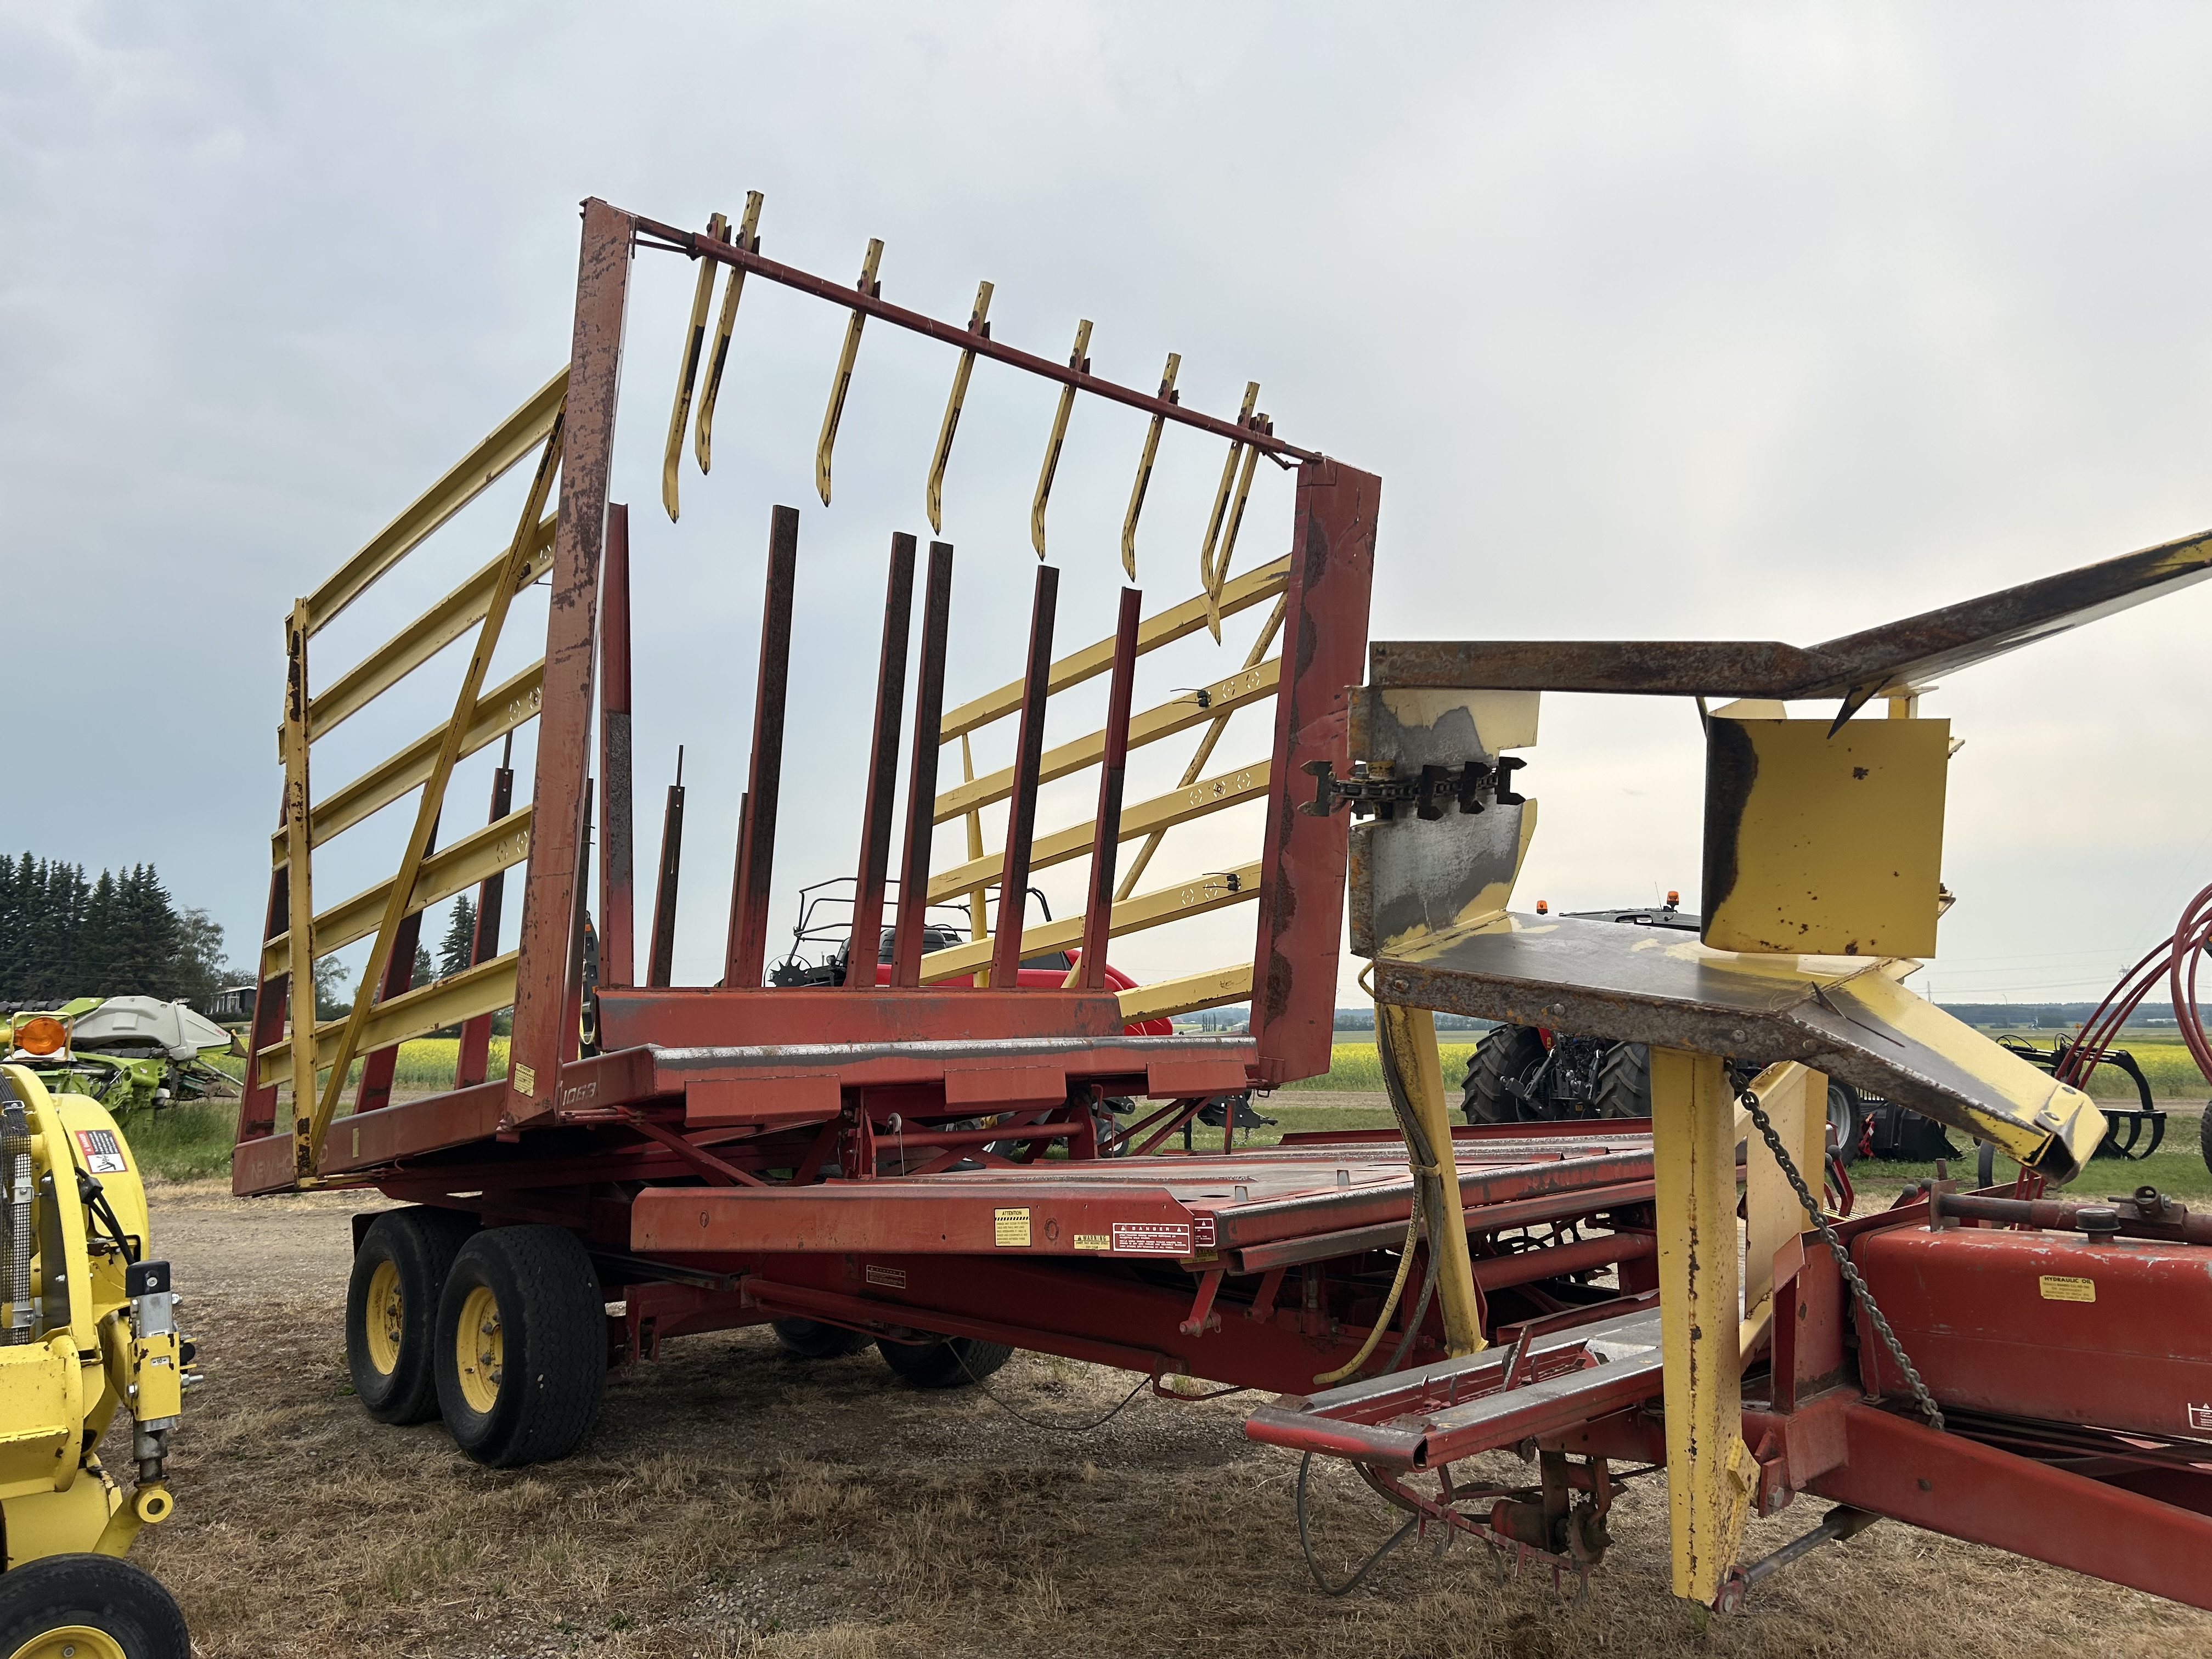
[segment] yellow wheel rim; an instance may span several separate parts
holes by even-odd
[[[124,1649],[110,1634],[92,1627],[75,1625],[58,1627],[35,1636],[15,1650],[9,1659],[129,1659]]]
[[[503,1342],[498,1304],[493,1291],[480,1285],[468,1291],[460,1310],[455,1345],[460,1391],[470,1409],[486,1415],[496,1406],[503,1366]]]
[[[396,1264],[389,1260],[380,1261],[373,1272],[364,1316],[366,1348],[372,1365],[380,1376],[390,1376],[397,1370],[402,1345],[404,1310],[400,1275]]]

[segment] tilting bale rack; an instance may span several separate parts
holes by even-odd
[[[2164,1344],[2149,1384],[2013,1401],[1929,1304],[1847,1298],[1844,1265],[1877,1290],[1929,1251],[1942,1271],[2010,1287],[2033,1253],[2100,1249],[2178,1309],[2209,1291],[2197,1221],[2161,1200],[2007,1231],[2036,1194],[1928,1193],[1902,1209],[1809,1232],[1790,1176],[1818,1200],[1823,1068],[1957,1125],[2063,1181],[2104,1132],[2087,1098],[1952,1024],[1898,987],[1901,959],[1932,949],[1935,874],[1858,895],[1881,923],[1847,960],[1777,952],[1759,933],[1775,902],[1776,779],[1830,787],[1836,756],[1872,744],[1922,860],[1940,838],[1941,722],[1839,720],[1826,735],[1743,704],[1711,715],[1724,823],[1737,823],[1731,910],[1708,869],[1707,943],[1639,955],[1621,930],[1507,911],[1536,814],[1512,785],[1543,689],[1869,701],[1909,716],[1929,674],[2206,573],[2201,544],[2117,562],[1826,647],[1376,646],[1364,664],[1381,480],[1275,434],[1250,387],[1234,420],[1184,406],[1173,356],[1155,392],[1092,374],[1086,321],[1064,362],[992,339],[985,283],[964,327],[884,301],[873,242],[854,285],[766,259],[758,199],[697,234],[586,202],[569,365],[289,615],[283,798],[234,1183],[240,1194],[357,1186],[411,1206],[359,1218],[348,1352],[363,1404],[387,1422],[441,1415],[471,1456],[504,1465],[565,1455],[588,1431],[605,1375],[679,1335],[772,1322],[793,1346],[827,1352],[871,1340],[909,1381],[957,1385],[1021,1346],[1127,1369],[1172,1400],[1183,1376],[1279,1395],[1247,1423],[1255,1437],[1352,1460],[1414,1519],[1577,1573],[1599,1560],[1620,1458],[1669,1470],[1678,1594],[1729,1606],[1768,1565],[1736,1561],[1743,1516],[1810,1492],[1838,1498],[1821,1537],[1889,1515],[2212,1606],[2203,1560],[2212,1432],[2172,1390],[2212,1398],[2212,1321],[2146,1324],[2135,1291],[2027,1309],[1991,1298],[1987,1342]],[[665,450],[662,502],[673,520],[686,431],[702,469],[744,282],[777,283],[849,313],[815,456],[822,501],[866,322],[915,331],[957,354],[925,495],[932,526],[976,360],[1055,385],[1060,396],[1031,506],[1031,620],[1012,678],[945,707],[955,550],[890,529],[884,616],[843,982],[775,987],[766,974],[801,518],[778,506],[768,534],[752,740],[719,981],[672,985],[684,789],[671,789],[643,977],[636,970],[628,511],[607,499],[631,270],[639,254],[685,257],[698,269]],[[1134,587],[1068,653],[1044,525],[1073,403],[1087,394],[1151,417],[1121,533],[1126,570],[1166,427],[1228,443],[1192,598],[1149,611]],[[1450,1009],[1653,1044],[1654,1120],[1451,1127],[1428,1008]],[[1328,1070],[1350,866],[1353,948],[1370,957],[1395,1132],[1289,1134],[1278,1147],[1195,1152],[1161,1152],[1200,1111]],[[506,550],[391,640],[334,675],[308,672],[317,634],[497,478],[535,457],[528,501]],[[313,782],[314,744],[475,630],[453,717],[335,788]],[[1142,985],[1108,970],[1111,939],[1249,902],[1256,917],[1249,958]],[[1261,846],[1241,866],[1139,891],[1161,838],[1193,818],[1264,801]],[[413,825],[392,878],[317,910],[316,849],[411,796]],[[1136,684],[1154,650],[1271,606],[1241,666],[1147,704]],[[502,758],[485,826],[435,846],[454,766],[538,722],[528,799]],[[480,921],[472,966],[410,989],[422,911],[473,888]],[[1285,552],[1231,575],[1257,459],[1296,470]],[[459,1025],[457,1086],[422,1100],[392,1099],[397,1044]],[[543,658],[487,685],[511,599],[543,577],[551,598]],[[308,963],[368,939],[362,994],[342,1020],[312,1018]],[[1199,746],[1175,789],[1125,802],[1128,751],[1188,733]],[[1015,731],[1009,767],[941,783],[940,755],[1000,721]],[[1534,1441],[1537,1479],[1515,1486],[1453,1481],[1455,1459]],[[1087,859],[1080,913],[1030,921],[1032,872]],[[1047,746],[1053,699],[1103,678],[1104,725]],[[1093,771],[1093,816],[1041,831],[1040,786]],[[1273,701],[1265,757],[1214,763],[1231,714]],[[1750,1121],[1742,1328],[1733,1240],[1740,1118]],[[1248,1032],[1175,1034],[1169,1016],[1249,1000]],[[2095,1526],[2020,1525],[2021,1502],[2064,1502]],[[946,944],[927,921],[941,901],[968,904],[973,937]],[[517,946],[500,952],[505,871],[520,867]],[[513,1009],[508,1073],[489,1075],[491,1018]],[[938,828],[958,823],[969,856],[939,869]],[[1099,1105],[1133,1096],[1154,1103],[1121,1127]],[[1004,845],[983,845],[981,812],[1002,802]],[[1055,983],[1023,981],[1054,951],[1069,964]]]

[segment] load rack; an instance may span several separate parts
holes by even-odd
[[[240,1194],[352,1185],[420,1206],[400,1220],[362,1218],[351,1338],[383,1356],[356,1377],[371,1408],[399,1419],[429,1409],[417,1374],[458,1251],[528,1234],[609,1306],[612,1362],[647,1358],[669,1336],[777,1320],[853,1329],[921,1349],[958,1338],[1278,1390],[1307,1386],[1362,1350],[1405,1244],[1416,1182],[1395,1134],[1291,1135],[1278,1148],[1214,1154],[1153,1157],[1204,1109],[1328,1069],[1344,910],[1346,823],[1301,812],[1285,781],[1346,763],[1346,690],[1361,678],[1381,481],[1275,435],[1251,388],[1234,421],[1181,403],[1173,357],[1155,394],[991,338],[986,289],[965,329],[884,301],[872,246],[860,284],[833,283],[761,257],[757,198],[742,223],[695,234],[586,202],[570,363],[289,615],[283,794],[233,1186]],[[607,498],[630,268],[641,252],[692,259],[700,273],[670,428],[664,500],[672,513],[688,419],[702,459],[742,283],[764,279],[847,309],[851,318],[816,459],[826,505],[836,435],[865,322],[906,328],[957,349],[954,386],[929,478],[932,518],[976,357],[1062,389],[1031,526],[1040,556],[1052,474],[1077,393],[1130,404],[1152,418],[1121,540],[1127,564],[1164,428],[1229,441],[1194,597],[1151,611],[1126,587],[1103,636],[1066,653],[1056,566],[1040,562],[1018,678],[945,707],[954,547],[892,533],[854,889],[852,939],[890,941],[880,981],[775,987],[763,975],[787,704],[800,514],[779,506],[769,523],[752,745],[721,975],[714,985],[671,984],[684,793],[672,787],[642,977],[631,813],[629,513]],[[1650,1137],[1617,1126],[1458,1134],[1478,1281],[1501,1319],[1553,1311],[1603,1275],[1650,1279]],[[536,455],[530,496],[507,550],[381,647],[332,674],[308,670],[322,629],[502,473]],[[342,785],[319,781],[316,745],[473,629],[477,644],[451,719]],[[1218,969],[1111,989],[1105,957],[1113,938],[1249,902],[1257,915],[1249,955]],[[318,909],[317,850],[386,806],[411,804],[415,826],[392,879]],[[1186,821],[1264,801],[1261,843],[1246,862],[1139,890],[1135,884],[1164,836]],[[1246,615],[1267,617],[1241,663],[1145,708],[1134,684],[1150,652]],[[435,845],[453,766],[535,720],[538,744],[526,796],[502,757],[485,827]],[[408,982],[422,909],[474,887],[480,923],[473,964],[424,987]],[[373,939],[356,1007],[339,1019],[286,1018],[296,963]],[[1291,523],[1242,529],[1288,550],[1231,574],[1255,459],[1296,469]],[[420,1099],[391,1099],[397,1044],[459,1024],[458,1086]],[[509,599],[544,576],[551,592],[543,659],[486,685]],[[1187,732],[1198,747],[1176,787],[1123,801],[1127,753]],[[1024,917],[1032,870],[1087,858],[1086,903],[1055,922]],[[1012,766],[941,782],[939,758],[997,720],[1018,726]],[[1100,783],[1090,822],[1040,829],[1039,785],[1090,769]],[[1045,742],[1050,700],[1103,678],[1110,686],[1104,727]],[[1267,750],[1225,763],[1214,754],[1231,714],[1273,701]],[[568,1431],[463,1441],[495,1462],[559,1455]],[[1170,1015],[1250,1000],[1248,1031],[1173,1035]],[[969,900],[977,936],[947,945],[924,925],[930,905]],[[519,940],[499,951],[505,870],[520,867]],[[493,1013],[513,1008],[508,1075],[488,1075]],[[1053,950],[1073,957],[1061,983],[1023,984],[1023,965]],[[965,860],[936,859],[939,825],[969,831]],[[981,812],[1006,803],[1004,845],[983,850]],[[1141,1097],[1133,1121],[1101,1118],[1099,1101]],[[531,1314],[502,1310],[500,1340],[514,1344]],[[1440,1331],[1419,1328],[1407,1352],[1442,1354]],[[706,325],[718,272],[727,285],[718,331]]]

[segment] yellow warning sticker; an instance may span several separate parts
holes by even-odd
[[[1111,1248],[1111,1236],[1107,1234],[1096,1234],[1077,1233],[1073,1237],[1073,1249],[1079,1251],[1109,1251]]]
[[[526,1096],[535,1096],[535,1076],[533,1068],[526,1065],[518,1065],[512,1068],[512,1079],[515,1091]]]
[[[994,1209],[994,1244],[999,1247],[1028,1247],[1031,1243],[1030,1208],[1015,1208]]]
[[[2040,1294],[2043,1299],[2088,1304],[2097,1300],[2094,1279],[2084,1277],[2044,1275],[2039,1280]]]

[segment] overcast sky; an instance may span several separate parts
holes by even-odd
[[[884,296],[959,321],[988,277],[997,337],[1058,356],[1088,317],[1097,372],[1148,387],[1176,349],[1188,403],[1231,415],[1249,379],[1283,435],[1382,474],[1375,636],[1824,638],[2212,525],[2211,13],[2197,7],[595,6],[172,7],[7,3],[0,5],[0,485],[9,749],[0,844],[98,866],[149,860],[250,958],[265,892],[284,611],[563,361],[583,197],[690,225],[761,189],[769,253],[848,282],[878,236]],[[711,477],[686,464],[680,524],[658,508],[659,455],[691,277],[681,259],[641,255],[633,289],[615,483],[636,525],[641,866],[678,742],[692,786],[679,980],[715,976],[750,710],[769,507],[804,509],[795,696],[776,929],[799,884],[850,872],[888,535],[926,529],[921,488],[952,364],[945,348],[877,328],[864,341],[825,512],[811,462],[843,313],[756,283],[744,300]],[[1955,678],[1927,702],[1968,741],[1953,767],[1944,874],[1960,897],[1927,981],[1944,1000],[2096,995],[2212,874],[2212,780],[2203,762],[2212,589],[2201,588]],[[1558,698],[1523,782],[1544,813],[1521,897],[1575,908],[1696,890],[1701,745],[1686,705]],[[947,482],[945,535],[961,547],[952,697],[1013,677],[1033,568],[1026,521],[1052,392],[983,364]],[[1066,645],[1106,633],[1140,417],[1085,400],[1078,405],[1051,510]],[[520,503],[518,472],[316,641],[319,684],[498,550]],[[1190,593],[1221,444],[1171,430],[1139,544],[1148,610]],[[463,661],[453,652],[316,750],[319,788],[398,746],[448,706]],[[1249,908],[1116,947],[1145,975],[1214,967],[1249,952]],[[1251,814],[1181,832],[1153,872],[1169,881],[1256,856]],[[404,826],[391,812],[317,860],[319,900],[386,874]],[[1148,662],[1140,704],[1238,665],[1258,612],[1229,637]],[[1286,546],[1290,485],[1265,467],[1237,556],[1243,569]],[[534,655],[543,602],[520,607],[502,664]],[[482,812],[483,758],[456,780],[460,822]],[[1088,783],[1048,795],[1046,824],[1085,816]],[[1180,769],[1182,743],[1147,756],[1132,792]],[[1242,722],[1222,758],[1264,754],[1265,726]]]

